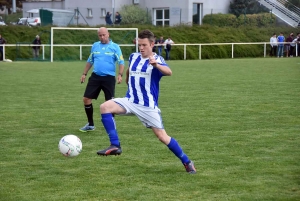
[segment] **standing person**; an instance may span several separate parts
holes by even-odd
[[[283,51],[285,39],[285,36],[284,38],[282,31],[279,36],[277,38],[278,46],[278,50],[277,57],[283,57]]]
[[[277,53],[277,40],[275,32],[272,37],[270,39],[270,43],[271,47],[270,54],[271,57],[274,56],[276,57]]]
[[[164,45],[165,43],[164,49],[165,47],[166,56],[166,60],[170,60],[170,53],[172,44],[173,44],[175,43],[171,40],[170,36],[169,38],[165,40]]]
[[[158,47],[158,53],[160,57],[162,54],[162,49],[164,45],[163,46],[164,42],[163,36],[162,35],[158,41],[158,44],[160,44]]]
[[[117,98],[107,101],[100,105],[100,111],[102,119],[102,122],[107,133],[111,144],[108,148],[97,152],[98,155],[118,155],[122,153],[119,139],[113,114],[133,114],[137,116],[144,126],[151,128],[153,132],[161,142],[165,144],[182,162],[187,172],[192,174],[197,173],[193,163],[183,151],[176,140],[167,134],[164,128],[161,116],[161,112],[158,107],[159,89],[159,82],[162,76],[171,76],[173,73],[162,57],[152,52],[152,48],[154,45],[154,34],[148,30],[144,30],[139,33],[138,37],[138,41],[140,53],[131,53],[129,60],[129,67],[126,72],[126,79],[128,86],[128,90],[125,98]]]
[[[1,44],[0,49],[0,55],[1,53],[0,57],[0,61],[3,61],[4,57],[3,52],[3,46],[2,45],[7,43],[7,41],[3,38],[1,34],[0,35],[0,46]]]
[[[286,45],[286,57],[288,57],[292,54],[290,54],[290,50],[291,48],[290,43],[293,42],[293,38],[294,40],[293,36],[294,36],[292,32],[287,38],[286,41],[287,42]]]
[[[158,44],[158,41],[156,40],[156,36],[154,36],[154,45],[152,49],[152,52],[156,52],[156,44]]]
[[[297,37],[296,48],[296,54],[297,52],[296,56],[300,56],[300,33],[297,33]]]
[[[116,73],[115,63],[118,62],[119,64],[119,73],[117,77],[117,84],[121,83],[124,69],[124,61],[120,47],[109,39],[109,33],[106,27],[102,27],[97,30],[98,36],[100,41],[94,43],[92,48],[82,75],[80,79],[81,83],[83,83],[90,68],[94,65],[93,71],[88,81],[85,92],[84,91],[83,101],[88,122],[85,126],[79,129],[82,132],[92,131],[96,129],[95,128],[93,118],[93,110],[92,99],[97,99],[102,89],[105,96],[106,101],[111,99],[114,97],[116,78],[115,79]]]
[[[297,38],[294,38],[292,42],[290,44],[290,57],[293,57],[295,55],[294,51],[296,46],[297,40],[299,38],[295,37]]]
[[[42,45],[41,40],[39,35],[36,35],[36,37],[32,43],[32,44],[36,44],[38,46],[32,46],[33,51],[33,55],[34,59],[38,59],[39,55],[40,48],[41,46],[40,47],[41,43]]]
[[[115,21],[115,25],[120,25],[121,21],[122,21],[122,17],[119,12],[116,12]]]
[[[113,24],[111,19],[111,15],[113,15],[109,12],[108,11],[105,18],[106,24],[106,25],[110,25],[111,26]]]

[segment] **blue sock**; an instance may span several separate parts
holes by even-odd
[[[190,162],[189,158],[188,157],[183,151],[181,147],[179,145],[177,141],[173,138],[171,138],[171,140],[169,144],[167,145],[170,150],[180,159],[183,164],[186,164]]]
[[[115,122],[112,114],[110,113],[104,113],[106,114],[101,114],[102,119],[101,120],[106,131],[110,140],[111,145],[120,146],[120,144],[117,131],[116,128]]]

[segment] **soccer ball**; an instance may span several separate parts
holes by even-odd
[[[79,155],[82,149],[82,143],[80,139],[77,136],[70,134],[61,138],[58,145],[59,150],[64,156],[69,157],[73,157]]]

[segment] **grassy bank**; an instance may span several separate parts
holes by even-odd
[[[300,31],[299,29],[284,27],[267,27],[263,28],[249,27],[241,27],[237,28],[229,27],[220,27],[207,25],[190,27],[190,26],[162,27],[136,25],[132,25],[140,30],[145,29],[150,29],[158,36],[171,37],[175,43],[222,43],[245,42],[268,42],[272,34],[283,32],[285,36],[292,32],[296,33]],[[8,42],[8,44],[14,44],[21,43],[30,44],[34,39],[37,34],[42,35],[42,41],[45,45],[50,43],[50,31],[51,27],[37,27],[15,26],[7,26],[3,27],[0,27],[0,32]],[[54,44],[91,44],[98,39],[95,31],[57,31],[54,37]],[[211,46],[206,48],[202,55],[202,59],[221,58],[228,58],[230,53],[230,46]],[[78,60],[78,56],[73,56],[78,54],[78,47],[72,49],[65,47],[61,48],[56,48],[54,52],[56,60]],[[238,57],[262,57],[262,48],[254,45],[238,47]],[[135,34],[127,32],[119,32],[115,31],[111,33],[111,37],[115,42],[125,44],[132,43]],[[11,47],[6,50],[6,57],[15,60],[17,56],[23,58],[29,58],[32,52],[28,50],[19,52],[19,56],[16,48]],[[172,59],[176,60],[183,59],[183,48],[175,47],[172,50]],[[188,59],[198,59],[198,47],[191,47],[186,50]],[[125,59],[134,48],[124,48]],[[85,48],[82,53],[85,58],[88,54],[89,48]]]

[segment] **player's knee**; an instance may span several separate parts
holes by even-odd
[[[100,112],[102,113],[106,113],[110,112],[109,109],[109,102],[105,102],[101,104],[100,107]]]
[[[85,105],[90,105],[92,103],[92,99],[91,99],[84,97],[83,96],[83,101]]]

